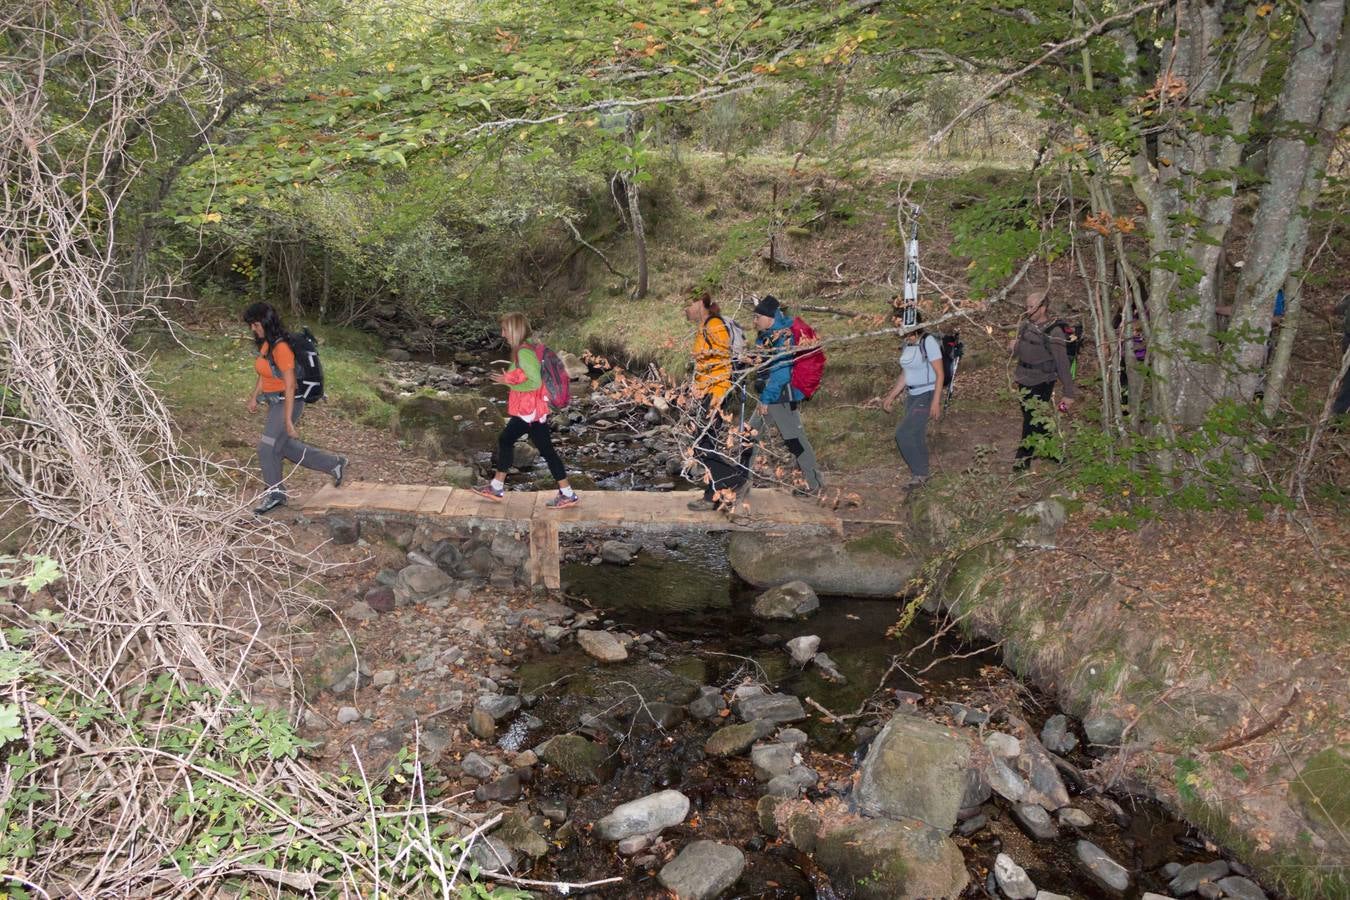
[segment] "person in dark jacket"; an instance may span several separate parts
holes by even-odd
[[[800,494],[816,494],[822,489],[823,481],[817,465],[814,451],[803,429],[799,408],[803,397],[791,384],[795,342],[791,331],[792,319],[783,310],[774,295],[766,295],[754,308],[754,320],[758,333],[756,340],[757,370],[755,388],[758,394],[758,406],[749,421],[750,433],[762,436],[766,422],[771,422],[794,457],[805,482],[805,488],[793,492]],[[748,470],[753,463],[753,454],[757,441],[751,445],[745,465]]]
[[[1017,364],[1014,379],[1018,387],[1023,418],[1021,441],[1016,452],[1014,471],[1027,469],[1036,451],[1027,442],[1032,436],[1049,434],[1044,422],[1036,420],[1049,408],[1056,380],[1060,383],[1062,393],[1061,408],[1067,411],[1077,399],[1077,392],[1070,369],[1064,330],[1052,323],[1046,291],[1028,293],[1026,300],[1026,317],[1009,346],[1010,354],[1016,358]]]
[[[1342,338],[1341,343],[1342,357],[1350,348],[1350,293],[1346,293],[1340,300],[1334,309],[1341,317]],[[1347,374],[1341,384],[1337,397],[1333,402],[1332,413],[1338,416],[1350,413],[1350,374]]]

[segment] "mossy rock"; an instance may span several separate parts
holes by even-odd
[[[614,764],[605,749],[579,735],[567,734],[554,737],[544,745],[540,754],[542,761],[555,768],[568,780],[582,784],[602,784],[612,775]]]
[[[1330,841],[1345,843],[1345,835],[1350,834],[1350,744],[1326,748],[1308,760],[1290,786],[1290,793],[1313,823],[1320,826],[1319,832]]]
[[[967,886],[968,876],[962,854],[954,842],[936,830],[916,820],[860,819],[823,831],[816,836],[814,854],[817,861],[830,875],[835,885],[859,900],[916,900],[920,898],[959,897]]]

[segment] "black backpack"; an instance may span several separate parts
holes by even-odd
[[[295,357],[296,398],[309,404],[324,399],[324,376],[319,354],[317,339],[306,326],[302,331],[290,334],[285,338]],[[273,361],[270,346],[267,358],[274,377],[281,378],[281,372]]]
[[[1069,363],[1070,374],[1076,377],[1076,365],[1080,350],[1085,336],[1082,324],[1071,322],[1065,319],[1058,319],[1044,329],[1047,334],[1055,328],[1060,328],[1064,336],[1066,353]]]
[[[940,348],[943,367],[944,394],[946,399],[950,400],[954,382],[964,350],[964,345],[959,336],[959,332],[949,332],[936,335]],[[927,357],[924,338],[919,341],[920,350],[926,361]]]

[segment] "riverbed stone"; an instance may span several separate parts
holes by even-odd
[[[361,525],[359,520],[353,517],[333,516],[328,519],[328,529],[330,538],[334,544],[343,545],[356,543],[361,534]]]
[[[518,773],[512,772],[496,780],[478,785],[474,793],[475,799],[480,802],[499,802],[504,803],[511,802],[519,798],[521,791],[521,778]]]
[[[699,694],[694,700],[690,701],[687,707],[689,714],[695,718],[702,719],[712,718],[718,714],[721,710],[726,709],[726,702],[719,690],[709,686],[699,687]]]
[[[658,878],[663,886],[674,893],[679,900],[711,900],[720,896],[738,881],[745,867],[745,857],[740,849],[706,839],[689,844],[669,863],[661,869]]]
[[[496,738],[496,723],[490,713],[480,708],[474,708],[470,714],[468,723],[470,732],[480,740],[491,741]]]
[[[550,849],[550,845],[547,839],[531,826],[528,810],[521,806],[508,815],[494,832],[494,836],[499,837],[512,849],[532,858],[538,858],[547,854]]]
[[[454,582],[450,577],[434,565],[426,565],[412,564],[400,570],[394,588],[394,594],[399,605],[415,602],[443,592],[450,588]]]
[[[1051,752],[1062,755],[1070,752],[1078,746],[1078,738],[1069,729],[1069,723],[1067,717],[1062,714],[1057,714],[1050,717],[1042,729],[1040,738],[1045,748]]]
[[[818,535],[807,537],[785,536],[767,540],[760,533],[732,533],[728,543],[728,557],[731,567],[742,579],[760,588],[767,588],[793,580],[804,581],[818,594],[894,598],[922,565],[918,557],[900,548],[892,535],[882,533],[878,539],[867,536],[849,541],[823,538]]]
[[[359,710],[351,706],[344,706],[339,709],[336,717],[339,724],[351,724],[361,720],[361,714]]]
[[[755,600],[752,607],[752,615],[762,619],[787,621],[807,618],[819,609],[820,603],[815,591],[803,581],[793,581],[773,588],[759,595]]]
[[[1036,887],[1024,869],[1005,853],[1000,853],[996,856],[993,872],[1000,891],[1010,900],[1032,900],[1037,894]]]
[[[821,642],[820,638],[815,635],[803,635],[788,641],[786,646],[794,663],[799,667],[807,665],[816,654]]]
[[[1035,896],[1034,900],[1074,900],[1070,896],[1064,895],[1042,890],[1038,890]],[[1145,895],[1144,900],[1147,900],[1148,895]]]
[[[1093,824],[1093,820],[1089,814],[1079,809],[1072,807],[1065,807],[1057,810],[1057,817],[1060,824],[1072,827],[1081,828],[1091,827]]]
[[[604,840],[614,842],[636,835],[654,833],[683,822],[689,811],[690,801],[684,794],[674,790],[665,790],[622,804],[596,823],[595,832]]]
[[[831,683],[843,685],[847,683],[847,679],[833,659],[824,653],[817,653],[811,662],[822,678]]]
[[[814,854],[817,861],[831,876],[836,888],[842,888],[860,900],[917,900],[921,898],[958,897],[964,890],[969,880],[963,858],[956,844],[936,829],[912,819],[863,818],[819,830],[814,839]]]
[[[708,756],[721,757],[738,755],[745,752],[758,740],[771,734],[773,730],[773,723],[761,719],[739,724],[727,726],[717,730],[708,738],[704,746],[704,751]]]
[[[567,780],[584,784],[600,784],[607,780],[614,764],[604,748],[577,734],[565,734],[552,737],[538,752],[539,758],[545,763],[557,769]]]
[[[496,693],[486,693],[478,697],[475,703],[475,709],[480,709],[486,712],[493,718],[494,722],[499,722],[517,712],[521,706],[521,701],[519,697],[514,695],[504,695]]]
[[[993,792],[991,788],[984,778],[979,768],[972,766],[966,769],[963,776],[963,791],[960,803],[960,809],[966,809],[978,807],[990,799]]]
[[[732,709],[744,722],[763,720],[779,724],[784,724],[804,720],[807,716],[799,699],[791,694],[774,693],[749,696],[733,701]]]
[[[860,810],[866,815],[917,818],[945,835],[952,832],[965,789],[965,775],[970,755],[970,746],[965,737],[952,729],[923,719],[900,715],[893,717],[872,743],[860,770],[855,797]]]
[[[1058,830],[1047,811],[1042,806],[1022,803],[1013,806],[1013,814],[1018,823],[1029,835],[1038,840],[1051,840],[1058,837]]]
[[[489,762],[477,752],[469,752],[460,763],[461,770],[468,776],[484,781],[491,778],[496,773],[496,766]]]
[[[376,585],[365,592],[363,599],[367,605],[378,613],[388,613],[393,611],[397,604],[395,594],[392,588],[382,585]]]
[[[796,751],[792,745],[777,743],[758,745],[751,748],[751,762],[757,780],[766,782],[777,776],[786,776],[793,764]]]
[[[1007,759],[1017,757],[1021,752],[1021,742],[1014,736],[999,732],[989,732],[984,737],[984,743],[989,752],[995,756]]]
[[[622,662],[628,658],[628,651],[617,637],[609,632],[593,630],[578,630],[576,634],[577,642],[588,655],[602,662],[609,663]]]
[[[1087,840],[1078,840],[1075,849],[1077,860],[1085,872],[1104,888],[1122,893],[1128,889],[1131,881],[1129,872],[1097,845]]]
[[[1125,723],[1116,715],[1109,713],[1099,713],[1086,717],[1082,722],[1083,729],[1089,743],[1095,745],[1113,747],[1119,744],[1123,734]]]
[[[1002,759],[990,758],[981,769],[985,781],[993,791],[1013,803],[1020,803],[1028,794],[1030,787],[1023,778],[1011,769]]]
[[[618,540],[609,540],[602,543],[600,549],[600,557],[603,562],[618,565],[628,565],[632,563],[639,549],[636,545]]]
[[[1168,885],[1169,892],[1179,895],[1185,895],[1196,891],[1200,883],[1205,881],[1216,882],[1229,874],[1229,865],[1223,860],[1215,860],[1209,862],[1188,864],[1182,867],[1170,881]]]
[[[475,841],[470,855],[483,871],[498,871],[515,869],[517,860],[517,853],[509,847],[505,841],[495,835],[481,836]]]
[[[799,746],[807,744],[809,739],[806,733],[795,727],[791,727],[780,730],[776,737],[780,743],[790,744],[795,746]]]
[[[1244,877],[1238,876],[1231,876],[1220,879],[1217,883],[1226,897],[1230,897],[1236,900],[1267,900],[1267,895],[1256,883]]]
[[[1036,738],[1029,735],[1021,743],[1021,752],[1016,761],[1017,770],[1026,778],[1034,792],[1036,801],[1049,811],[1053,811],[1070,804],[1070,797],[1052,758]]]

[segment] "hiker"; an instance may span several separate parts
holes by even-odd
[[[1334,312],[1341,316],[1341,345],[1342,358],[1350,349],[1350,293],[1346,293],[1334,307]],[[1350,413],[1350,373],[1342,381],[1337,397],[1333,400],[1332,414],[1338,416]]]
[[[299,439],[297,425],[304,411],[305,401],[296,396],[296,358],[290,339],[276,310],[267,303],[259,302],[249,306],[243,313],[243,321],[250,327],[257,349],[254,365],[258,377],[246,403],[249,413],[257,412],[260,398],[268,407],[265,426],[257,447],[266,494],[253,513],[263,515],[286,504],[287,497],[283,484],[282,459],[332,476],[335,488],[341,486],[347,462],[346,457],[308,446]]]
[[[526,317],[520,313],[509,313],[501,317],[501,335],[511,349],[511,367],[503,373],[493,373],[490,380],[509,388],[507,410],[510,418],[498,438],[495,475],[489,482],[474,488],[476,493],[495,501],[504,500],[506,472],[513,466],[514,446],[520,438],[527,435],[545,461],[558,489],[556,496],[546,503],[547,507],[559,509],[577,505],[581,499],[570,486],[565,465],[552,443],[547,417],[550,409],[538,352],[535,347],[525,343],[530,330]]]
[[[1027,443],[1030,437],[1049,433],[1042,418],[1050,402],[1056,381],[1060,382],[1062,391],[1061,410],[1067,412],[1077,398],[1077,392],[1070,369],[1064,328],[1059,322],[1052,322],[1046,291],[1028,292],[1025,305],[1026,317],[1009,346],[1009,352],[1017,361],[1015,380],[1018,387],[1023,418],[1022,439],[1016,451],[1014,470],[1021,471],[1028,467],[1036,451]]]
[[[905,413],[895,431],[895,442],[912,475],[906,490],[914,490],[929,479],[929,456],[926,440],[926,429],[930,419],[935,421],[941,418],[944,375],[941,347],[937,338],[920,329],[905,336],[899,358],[901,371],[892,389],[881,401],[882,408],[889,413],[902,391],[907,391]],[[922,322],[921,314],[915,321]]]
[[[733,383],[734,327],[722,316],[719,305],[704,291],[686,307],[685,317],[697,329],[692,351],[694,366],[694,395],[700,404],[700,413],[695,423],[699,431],[695,446],[697,458],[707,467],[708,475],[701,498],[687,504],[691,511],[709,511],[729,506],[733,502],[726,492],[736,492],[746,481],[748,474],[733,458],[727,455],[726,438],[728,420],[732,418],[730,406],[742,389]]]
[[[795,341],[792,334],[792,320],[780,306],[779,301],[771,294],[766,296],[754,307],[754,321],[758,332],[755,345],[759,351],[755,389],[758,394],[758,406],[748,422],[751,434],[762,435],[766,419],[771,421],[794,458],[806,482],[806,489],[794,489],[793,494],[800,496],[817,494],[823,485],[813,449],[804,432],[798,407],[804,396],[791,384]],[[744,455],[746,471],[750,471],[755,446],[754,442]]]

